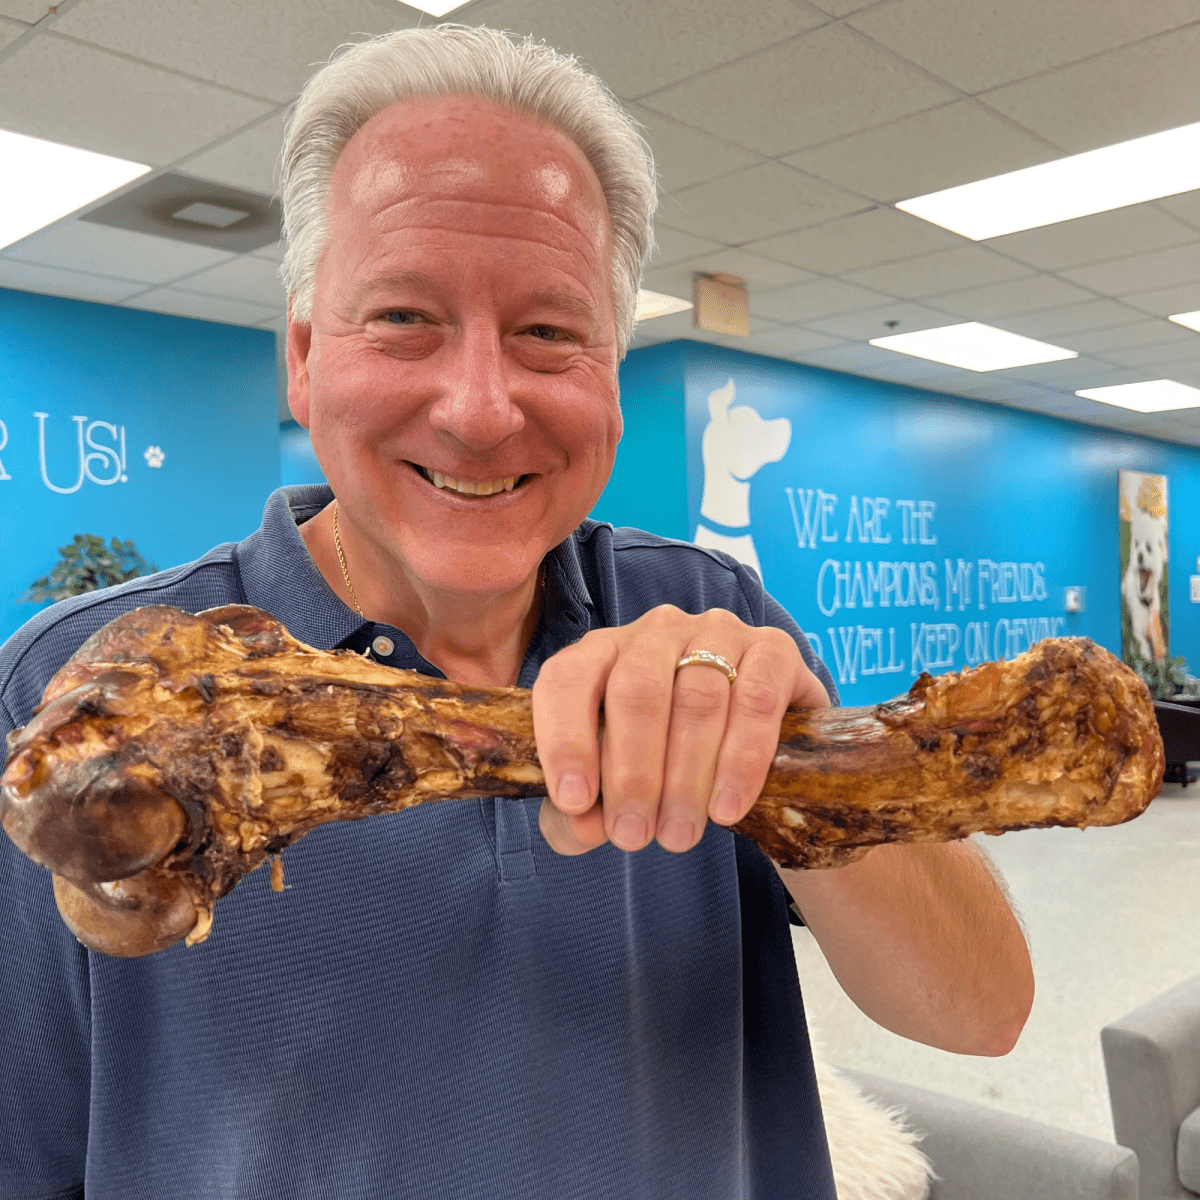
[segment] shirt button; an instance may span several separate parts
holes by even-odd
[[[372,641],[372,650],[381,657],[388,657],[393,653],[394,647],[393,641],[385,636],[380,635]]]

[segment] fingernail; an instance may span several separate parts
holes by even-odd
[[[557,807],[565,811],[576,813],[586,811],[592,804],[591,790],[585,777],[579,774],[565,774],[560,778],[556,795]]]
[[[713,806],[713,813],[715,821],[727,823],[734,821],[738,816],[741,805],[739,796],[732,788],[724,787],[718,791]]]
[[[673,815],[666,820],[657,837],[658,843],[671,852],[683,852],[691,848],[695,841],[695,827],[693,823],[683,816]]]
[[[642,816],[632,813],[625,813],[618,817],[614,823],[612,840],[621,848],[630,850],[639,849],[644,845],[647,839],[646,830],[646,822]]]

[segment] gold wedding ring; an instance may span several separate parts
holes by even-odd
[[[702,650],[695,650],[682,657],[676,665],[676,671],[690,665],[705,665],[719,669],[725,674],[731,684],[737,679],[737,670],[729,661],[719,654]]]

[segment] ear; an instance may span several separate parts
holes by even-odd
[[[711,392],[708,397],[708,406],[711,420],[716,422],[722,419],[735,398],[736,392],[734,381],[730,378],[724,386]]]
[[[288,374],[288,404],[294,419],[306,429],[309,425],[309,387],[308,358],[311,348],[311,323],[301,323],[292,317],[292,298],[289,296],[286,354]]]

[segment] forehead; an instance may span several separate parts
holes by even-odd
[[[331,182],[328,212],[331,227],[342,219],[385,226],[447,223],[489,234],[546,237],[551,241],[582,239],[592,245],[608,242],[608,214],[599,181],[580,149],[561,133],[529,117],[473,97],[449,96],[398,103],[379,112],[356,133],[340,155]]]

